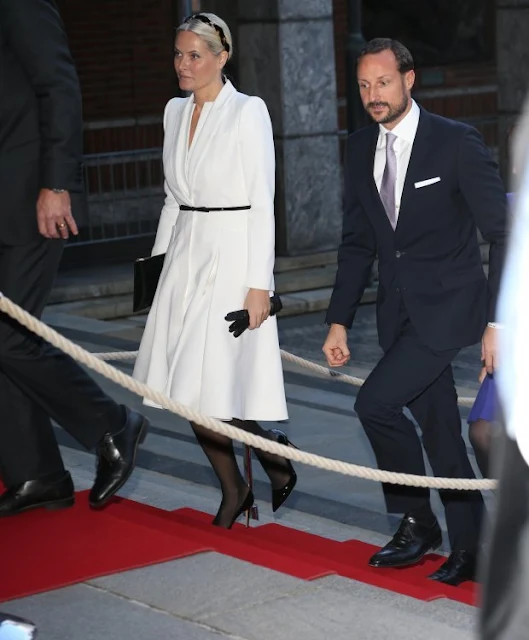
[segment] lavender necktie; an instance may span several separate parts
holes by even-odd
[[[395,230],[397,222],[395,195],[395,190],[397,170],[397,161],[395,152],[393,147],[397,138],[396,135],[388,132],[386,135],[386,162],[383,174],[380,190],[380,197],[386,211],[387,216],[392,227]]]

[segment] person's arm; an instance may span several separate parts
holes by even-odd
[[[353,144],[349,138],[346,149],[344,168],[344,207],[342,239],[338,252],[338,268],[334,287],[325,321],[331,326],[322,350],[326,356],[328,364],[333,367],[339,367],[345,365],[351,357],[347,342],[347,329],[351,327],[355,314],[368,281],[376,255],[376,240],[374,230],[358,198],[355,185],[351,177],[353,170]]]
[[[353,146],[350,139],[347,144],[344,167],[344,184],[342,240],[338,250],[338,268],[332,295],[326,317],[327,325],[338,324],[350,329],[356,312],[368,282],[377,251],[375,234],[372,226],[358,198],[355,186],[351,176],[353,170]]]
[[[483,238],[490,244],[489,256],[487,322],[495,322],[497,302],[504,260],[507,229],[507,199],[505,189],[499,175],[497,167],[483,141],[482,137],[476,130],[468,128],[459,143],[458,158],[459,188],[468,205]]]
[[[78,230],[71,212],[70,192],[82,191],[83,186],[82,163],[82,110],[81,95],[77,75],[69,50],[63,26],[55,4],[50,0],[0,0],[2,28],[7,45],[17,58],[33,90],[38,104],[40,131],[40,192],[36,207],[39,232],[46,238],[67,238],[70,232],[77,234]]]
[[[243,106],[239,124],[239,142],[246,189],[251,207],[247,212],[248,226],[248,255],[246,279],[246,285],[249,289],[245,304],[250,316],[250,329],[257,328],[268,317],[270,310],[269,292],[272,288],[275,257],[275,229],[274,206],[275,184],[275,156],[272,125],[267,108],[263,100],[257,97],[250,97]]]
[[[476,130],[468,128],[459,143],[458,161],[459,183],[460,189],[474,217],[477,226],[485,240],[490,244],[489,255],[487,316],[488,323],[482,338],[481,358],[488,373],[492,374],[498,365],[498,350],[496,310],[505,253],[507,218],[507,199],[504,187],[497,171],[497,167],[483,141],[482,137]]]
[[[151,254],[153,256],[166,253],[169,244],[173,228],[179,215],[179,206],[166,180],[164,180],[165,201],[161,212],[158,226],[154,245]],[[168,115],[169,111],[175,108],[178,99],[172,99],[167,104],[164,110],[163,122],[164,130],[166,130]]]
[[[55,4],[50,0],[0,0],[2,28],[7,43],[22,67],[30,83],[38,102],[41,145],[40,179],[42,188],[82,191],[82,107],[81,94],[77,74],[69,49],[63,25]]]

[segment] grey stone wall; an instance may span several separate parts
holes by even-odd
[[[341,174],[337,125],[336,81],[331,0],[262,0],[258,2],[239,0],[238,59],[239,87],[241,91],[262,97],[267,104],[273,121],[277,160],[277,191],[276,195],[277,255],[297,255],[336,248],[339,241],[341,222]]]

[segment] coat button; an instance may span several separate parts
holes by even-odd
[[[396,251],[395,255],[397,259],[401,257],[402,253],[400,251]]]

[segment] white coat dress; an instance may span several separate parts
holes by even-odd
[[[229,333],[225,315],[231,311],[242,309],[249,287],[273,291],[275,158],[271,120],[262,99],[238,93],[228,80],[215,100],[204,104],[192,143],[188,145],[190,124],[194,106],[194,98],[174,98],[167,104],[164,115],[165,133],[163,155],[166,198],[160,219],[152,255],[167,253],[155,297],[147,321],[133,375],[138,380],[205,415],[224,420],[235,418],[245,420],[278,421],[288,418],[285,396],[276,317],[270,317],[256,330],[246,330],[238,339]],[[199,207],[235,207],[251,205],[250,210],[211,212],[181,211],[180,204]]]

